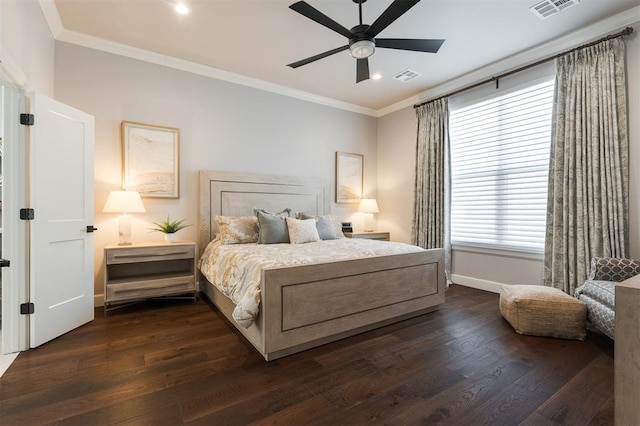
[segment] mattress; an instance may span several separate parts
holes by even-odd
[[[259,314],[261,277],[263,269],[333,262],[363,258],[401,254],[424,251],[419,247],[402,243],[362,239],[345,238],[334,240],[327,240],[302,244],[223,244],[216,238],[209,243],[198,262],[199,269],[209,282],[215,286],[236,305],[232,316],[237,323],[246,328],[250,327]]]

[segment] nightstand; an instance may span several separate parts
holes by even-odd
[[[357,231],[359,232],[344,233],[345,237],[352,238],[368,239],[386,241],[390,241],[390,232],[376,232],[378,231],[371,232]]]
[[[107,312],[122,306],[115,306],[157,297],[188,295],[181,297],[196,301],[196,260],[195,256],[196,246],[194,242],[188,241],[182,241],[173,243],[144,243],[122,246],[114,244],[107,245],[104,249],[105,266],[104,283],[104,312],[106,318]]]

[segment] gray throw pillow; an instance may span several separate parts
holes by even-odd
[[[324,216],[320,217],[309,215],[305,213],[299,213],[298,218],[303,220],[312,218],[316,219],[316,226],[319,236],[323,240],[330,240],[339,239],[335,232],[334,226],[330,217],[331,216]]]
[[[290,217],[291,209],[287,208],[280,212],[275,214],[259,209],[254,209],[254,211],[258,220],[259,233],[258,244],[265,244],[289,243],[289,238],[288,229],[285,221],[285,217]]]

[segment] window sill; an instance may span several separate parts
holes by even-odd
[[[529,260],[542,261],[544,260],[544,251],[522,250],[510,248],[502,248],[477,245],[463,244],[452,244],[452,250],[455,251],[473,253],[496,256],[516,258]]]

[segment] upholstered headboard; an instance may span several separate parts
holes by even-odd
[[[294,212],[303,211],[307,213],[321,215],[330,213],[330,196],[328,183],[325,179],[251,174],[200,170],[200,207],[199,240],[201,252],[216,234],[217,226],[214,219],[215,215],[234,216],[252,215],[254,207],[276,212],[288,207]]]

